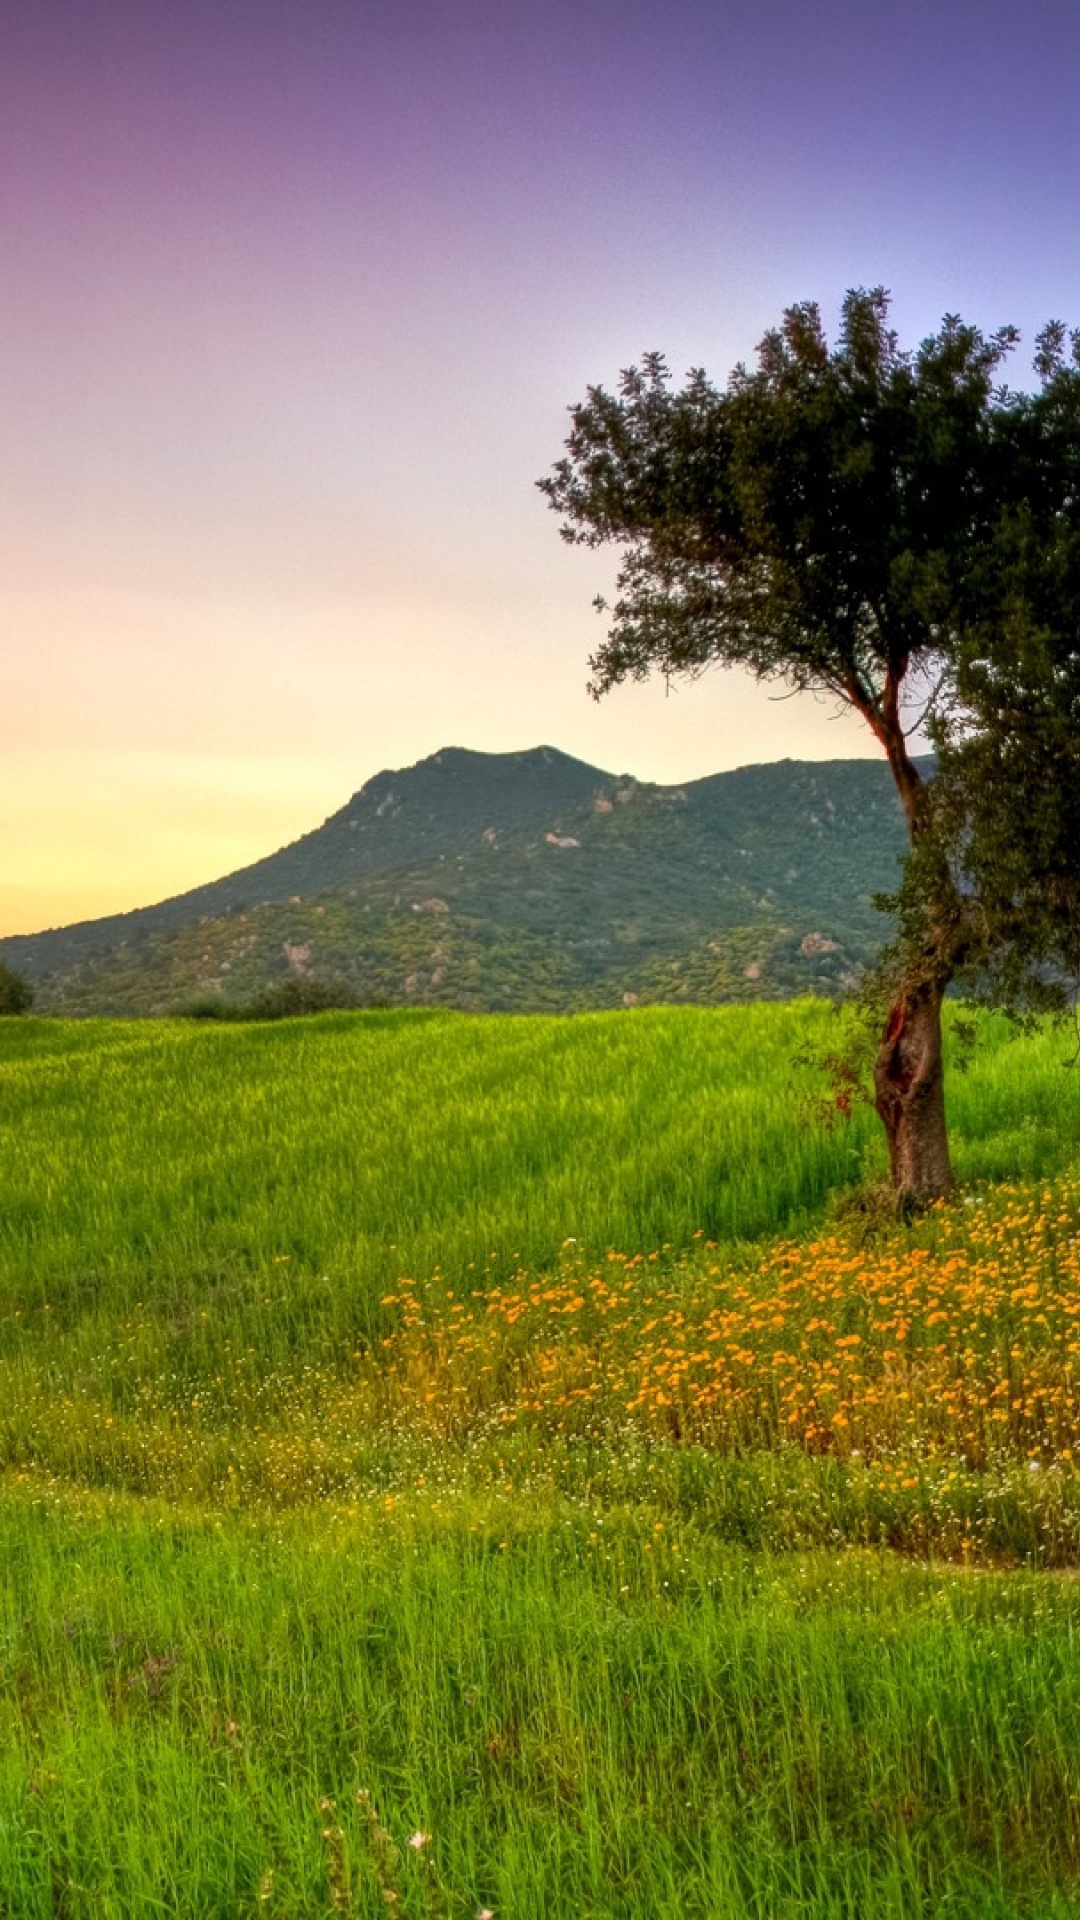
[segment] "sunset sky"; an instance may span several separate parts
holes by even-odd
[[[1034,0],[1022,12],[991,0],[664,0],[520,0],[4,0],[0,10],[0,587],[3,654],[0,934],[154,901],[243,864],[316,825],[370,775],[452,744],[502,751],[547,741],[613,770],[674,782],[759,759],[872,751],[855,727],[807,700],[781,700],[719,674],[665,697],[660,686],[586,698],[587,657],[603,633],[590,601],[611,579],[607,558],[566,548],[533,482],[560,454],[568,403],[652,346],[721,380],[792,300],[818,297],[831,321],[847,286],[888,284],[901,337],[912,343],[953,309],[989,328],[1014,320],[1026,336],[1012,378],[1026,378],[1032,334],[1051,315],[1080,324],[1080,8]]]

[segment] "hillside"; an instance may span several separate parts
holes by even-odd
[[[34,982],[40,1007],[77,1013],[163,1013],[203,995],[241,1002],[291,974],[345,986],[365,1001],[489,1010],[557,1010],[662,1001],[710,1003],[837,991],[873,956],[887,928],[872,899],[894,882],[905,832],[886,768],[873,761],[783,762],[714,775],[676,789],[611,775],[549,747],[494,756],[449,747],[408,769],[378,773],[319,828],[253,866],[154,906],[53,931],[0,940],[0,957]]]

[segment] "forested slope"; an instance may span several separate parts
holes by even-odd
[[[366,1001],[442,1005],[477,1010],[558,1010],[660,1000],[705,1003],[837,991],[873,956],[888,928],[872,897],[894,883],[905,836],[887,770],[876,761],[784,762],[723,773],[675,789],[608,774],[550,748],[499,756],[448,748],[411,768],[378,774],[318,829],[252,867],[138,912],[0,942],[0,956],[35,982],[39,1005],[75,1013],[166,1012],[200,995],[240,1002],[293,975],[338,985]]]

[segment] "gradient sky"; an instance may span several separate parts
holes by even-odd
[[[3,648],[0,933],[147,903],[243,864],[317,824],[371,774],[453,744],[501,751],[549,741],[609,769],[674,782],[758,759],[874,751],[855,726],[808,700],[777,701],[739,678],[717,675],[665,697],[660,686],[618,690],[597,707],[585,696],[586,660],[603,631],[589,603],[611,578],[608,558],[566,548],[533,482],[560,454],[568,403],[652,346],[721,380],[792,300],[816,297],[832,319],[845,287],[886,283],[903,340],[913,343],[951,309],[989,328],[1014,320],[1026,337],[1013,377],[1024,380],[1032,334],[1051,315],[1080,323],[1080,9],[1034,0],[1020,13],[993,0],[753,0],[619,0],[2,0],[0,20],[0,626]]]

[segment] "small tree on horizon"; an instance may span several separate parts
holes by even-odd
[[[988,844],[973,831],[963,763],[977,754],[979,662],[991,657],[1023,586],[1019,570],[1002,563],[1003,539],[1025,523],[1024,489],[1047,450],[1051,382],[1061,379],[1060,329],[1048,328],[1039,342],[1042,393],[1034,402],[998,386],[999,368],[1019,337],[1012,326],[987,335],[952,316],[914,352],[903,352],[888,322],[889,296],[881,288],[847,294],[836,345],[830,349],[816,304],[793,305],[761,342],[754,370],[738,365],[721,391],[698,369],[677,390],[659,353],[624,372],[615,395],[594,386],[574,408],[566,455],[540,484],[571,543],[622,547],[620,568],[607,636],[590,663],[594,698],[627,679],[700,674],[711,666],[744,667],[759,679],[828,695],[863,718],[886,756],[908,827],[911,849],[890,979],[890,998],[874,1064],[875,1103],[887,1134],[892,1182],[899,1197],[923,1204],[952,1185],[944,1097],[941,1012],[945,991],[961,969],[988,962],[988,927],[962,871],[968,851]],[[953,832],[939,831],[932,780],[924,779],[910,747],[916,721],[930,714],[949,779]],[[1058,452],[1076,466],[1075,410]],[[1023,934],[1013,926],[1018,971],[1032,978]],[[999,813],[1024,803],[1016,793],[999,797]],[[1047,535],[1028,531],[1043,564]],[[1070,498],[1063,480],[1053,491],[1060,511]]]
[[[19,1015],[27,1013],[32,1006],[34,996],[32,986],[23,976],[4,962],[0,962],[0,1016]]]

